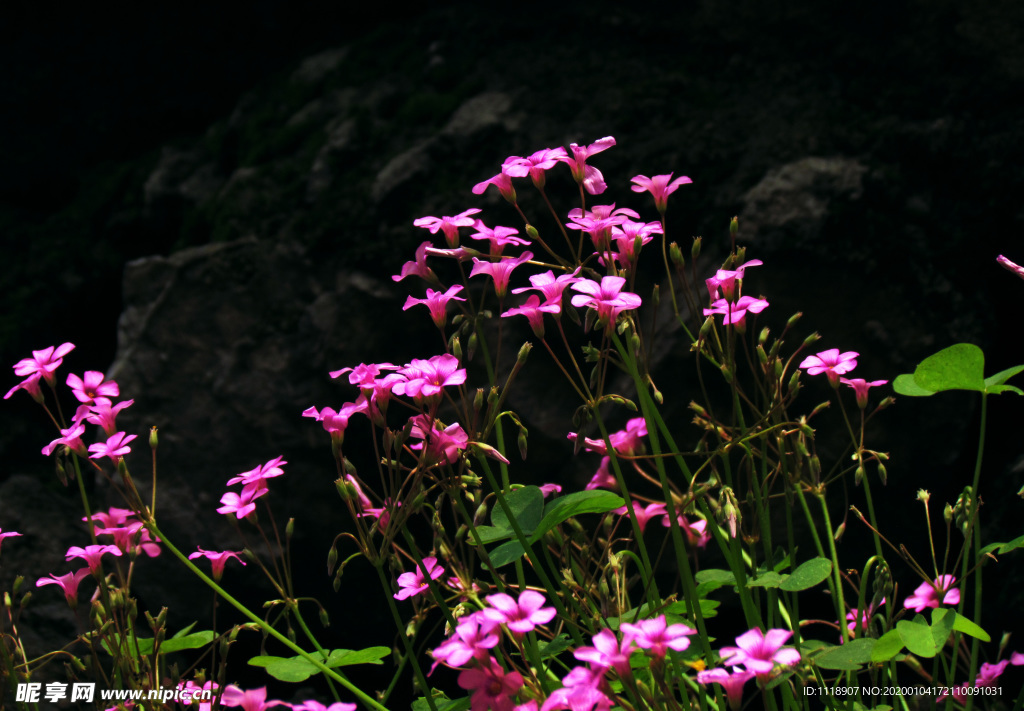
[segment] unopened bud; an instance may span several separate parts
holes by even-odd
[[[841,522],[837,528],[834,535],[834,541],[839,542],[844,534],[846,529],[846,522]]]
[[[522,459],[526,461],[527,455],[527,439],[528,431],[524,428],[520,428],[519,434],[517,440],[518,449]]]
[[[477,348],[478,342],[478,338],[475,332],[470,335],[468,345],[468,349],[467,360],[471,361],[475,354]]]
[[[478,388],[475,394],[474,399],[474,410],[478,412],[482,409],[484,401],[484,388]]]
[[[518,352],[517,359],[517,364],[521,365],[525,363],[532,349],[533,345],[529,342],[525,342]]]
[[[329,628],[330,624],[329,616],[326,609],[320,607],[319,616],[321,624],[324,628]]]
[[[480,504],[474,513],[473,522],[474,527],[481,525],[487,516],[488,510],[487,502],[485,501]]]
[[[713,328],[714,326],[714,317],[708,317],[702,325],[699,332],[699,336],[702,338],[706,338]]]
[[[738,217],[734,216],[730,221],[729,227],[729,231],[731,238],[735,238],[738,233]]]
[[[799,387],[799,383],[800,371],[796,370],[791,377],[788,384],[788,391],[794,393],[798,391]]]
[[[656,284],[653,286],[651,301],[654,306],[657,306],[660,302],[660,285]]]
[[[766,352],[760,343],[756,348],[757,353],[759,361],[761,365],[766,367],[768,363],[768,357]]]
[[[808,347],[812,345],[822,338],[818,332],[814,332],[805,338],[803,342],[803,347]]]
[[[338,560],[338,552],[336,546],[332,545],[328,555],[327,562],[327,575],[330,576],[333,572]]]
[[[791,328],[796,325],[798,321],[802,318],[803,314],[802,312],[797,312],[788,319],[786,327],[787,329]]]
[[[290,517],[285,527],[286,539],[289,542],[292,538],[294,533],[295,523],[295,519]]]
[[[149,444],[152,450],[156,450],[158,447],[158,431],[156,427],[152,426],[150,431],[149,440]]]
[[[685,260],[679,246],[676,242],[672,242],[669,247],[670,258],[673,264],[679,269],[685,268]]]
[[[23,575],[19,575],[15,577],[12,587],[11,594],[15,597],[17,597],[23,584],[25,579]]]
[[[457,335],[453,335],[450,344],[451,351],[457,360],[461,362],[463,357],[463,353],[460,339]]]
[[[766,343],[769,336],[770,330],[768,327],[764,327],[760,333],[758,337],[758,345],[762,346]]]
[[[862,482],[865,475],[865,471],[863,466],[858,465],[855,471],[855,486],[860,486]]]
[[[539,238],[539,232],[534,226],[530,224],[525,224],[525,230],[528,235],[531,239],[536,240]]]
[[[694,237],[693,244],[691,250],[691,256],[692,260],[696,261],[701,251],[702,237]]]
[[[883,485],[887,485],[887,470],[884,464],[880,462],[878,464],[877,472],[880,480]]]

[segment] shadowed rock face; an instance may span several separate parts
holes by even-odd
[[[310,585],[325,588],[323,541],[342,526],[326,432],[300,413],[309,406],[338,406],[356,396],[350,385],[329,380],[328,371],[372,361],[402,362],[438,353],[437,335],[421,311],[400,312],[408,289],[422,296],[422,284],[390,280],[428,233],[411,226],[414,218],[485,207],[485,222],[518,226],[517,217],[492,191],[475,198],[469,188],[494,174],[505,156],[614,135],[620,144],[595,160],[611,184],[607,199],[652,214],[649,198],[628,192],[628,177],[673,171],[695,179],[670,199],[669,236],[686,246],[693,235],[705,236],[700,271],[709,273],[725,252],[727,219],[740,215],[740,244],[766,265],[748,273],[747,293],[764,295],[772,304],[760,322],[780,325],[793,311],[804,311],[798,337],[820,330],[822,348],[859,349],[864,377],[890,379],[946,344],[966,340],[985,346],[993,371],[1021,361],[1008,334],[1022,287],[993,263],[997,253],[1019,248],[1024,130],[1009,98],[1020,80],[1018,48],[1003,39],[1006,29],[979,8],[937,3],[913,29],[900,42],[870,42],[865,30],[810,32],[822,18],[812,4],[783,18],[753,4],[737,12],[708,1],[694,14],[671,15],[658,27],[622,10],[594,11],[583,43],[552,27],[520,27],[520,38],[499,37],[484,18],[436,11],[417,28],[393,29],[388,44],[353,41],[312,55],[254,89],[208,128],[135,159],[52,222],[81,241],[53,263],[63,294],[82,295],[82,282],[115,284],[125,259],[153,253],[124,266],[121,309],[105,303],[109,334],[120,310],[116,357],[108,372],[136,402],[121,418],[122,427],[143,436],[151,425],[160,428],[160,518],[182,549],[236,547],[227,521],[214,513],[226,479],[281,454],[290,463],[271,487],[277,512],[297,518]],[[900,402],[874,434],[878,449],[892,451],[887,505],[902,512],[924,476],[936,499],[953,499],[967,478],[974,434],[973,401],[953,395],[927,403]],[[22,538],[5,542],[0,579],[19,571],[32,579],[53,571],[65,548],[83,541],[38,524],[74,509],[67,491],[33,486],[51,467],[32,463],[0,483],[0,526],[39,537],[29,550]],[[517,394],[509,400],[530,430],[530,468],[540,478],[587,479],[597,462],[572,455],[564,439],[575,402],[551,380],[542,391]],[[166,555],[139,568],[143,598],[191,623],[210,599]],[[676,333],[669,331],[659,345],[656,379],[674,413],[692,398],[691,357]],[[1008,483],[991,497],[1009,499],[1024,477],[1011,437],[991,436],[991,481]],[[15,422],[0,439],[5,450],[38,450],[50,437]],[[543,231],[555,229],[527,182],[518,188],[526,215]],[[357,430],[346,446],[358,466],[373,466]],[[148,480],[148,451],[139,443],[131,461],[136,480]],[[70,369],[98,368],[82,342]],[[530,334],[522,327],[506,344],[506,364]],[[552,194],[572,192],[566,174],[549,177]],[[537,350],[527,367],[531,376],[547,370]],[[251,568],[235,573],[242,585],[259,586]],[[341,610],[357,599],[346,587],[335,600]],[[827,389],[810,382],[807,398],[826,399]],[[997,524],[1014,518],[991,502]],[[57,637],[37,616],[39,634]]]

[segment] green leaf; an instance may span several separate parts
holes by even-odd
[[[862,703],[854,700],[853,705],[853,711],[892,711],[893,707],[886,704],[882,704],[871,707],[867,707]]]
[[[435,697],[433,700],[437,711],[465,711],[470,708],[471,699],[469,697],[453,700],[441,697]],[[411,706],[412,711],[430,711],[430,705],[425,697],[420,697],[413,702]]]
[[[500,528],[493,526],[482,525],[474,527],[479,540],[476,544],[488,544],[511,537],[515,533],[510,529]]]
[[[1024,370],[1024,365],[1019,365],[999,372],[985,379],[986,390],[989,392],[995,392],[991,389],[995,386],[1001,386],[1010,378],[1016,375]],[[1019,393],[1021,392],[1018,388],[1012,388]]]
[[[557,655],[569,648],[573,645],[573,641],[566,633],[561,633],[549,642],[541,645],[539,649],[539,655],[541,659]]]
[[[736,581],[732,572],[726,570],[716,569],[707,569],[697,572],[695,579],[698,584],[716,584],[717,586],[736,585]]]
[[[545,533],[571,517],[587,513],[603,513],[624,506],[624,500],[619,496],[607,491],[595,490],[588,490],[574,493],[556,498],[546,507],[543,518],[531,538],[531,542],[535,542]]]
[[[871,661],[878,663],[888,661],[892,659],[902,651],[904,647],[904,643],[898,630],[892,629],[877,639],[871,653]]]
[[[1022,547],[1024,547],[1024,535],[1023,535],[1007,543],[999,542],[988,544],[980,550],[980,555],[985,555],[989,553],[995,552],[1002,555]]]
[[[992,394],[1000,394],[1004,392],[1013,392],[1024,397],[1024,391],[1015,386],[1002,384],[998,385],[987,386],[985,392]]]
[[[937,392],[956,389],[984,392],[986,386],[984,375],[984,352],[974,344],[962,343],[950,346],[923,360],[914,371],[914,381],[920,388]]]
[[[896,393],[901,395],[915,397],[927,397],[935,394],[935,391],[925,389],[921,387],[915,382],[913,374],[901,374],[894,379],[893,384],[893,388]]]
[[[528,534],[532,533],[541,519],[544,507],[543,493],[537,486],[527,486],[503,495],[505,500],[515,519],[524,533]],[[512,531],[512,527],[502,506],[496,504],[492,510],[491,521],[495,528]]]
[[[876,643],[876,639],[866,638],[861,638],[848,641],[839,646],[828,649],[814,658],[814,664],[820,668],[832,670],[855,670],[871,660],[873,647]]]
[[[796,568],[781,584],[781,589],[786,591],[793,592],[805,590],[815,586],[826,580],[832,572],[832,561],[819,557],[806,561]]]
[[[499,546],[489,553],[490,560],[495,567],[502,567],[517,560],[525,554],[525,550],[521,543],[517,540],[513,540],[505,543]]]
[[[264,667],[271,676],[283,681],[295,683],[303,681],[322,671],[302,656],[287,658],[265,655],[251,658],[248,663],[253,666]],[[390,654],[389,647],[378,646],[359,650],[335,649],[330,652],[324,664],[330,668],[359,664],[382,664],[380,660]]]
[[[931,628],[922,615],[917,615],[914,620],[900,620],[897,624],[897,629],[903,642],[910,652],[921,657],[932,658],[937,654],[938,648],[935,643]]]
[[[180,636],[176,635],[170,639],[166,639],[160,644],[159,649],[161,653],[165,652],[170,653],[190,649],[197,649],[211,643],[215,637],[214,631],[207,630],[184,635]],[[150,653],[146,650],[145,654]],[[140,640],[140,648],[142,640]]]
[[[328,659],[327,666],[332,668],[340,666],[346,666],[358,664],[374,664],[378,665],[382,664],[382,659],[388,656],[391,652],[390,647],[380,646],[375,646],[359,650],[336,649],[330,652]]]
[[[934,608],[932,611],[932,622],[931,626],[933,641],[937,651],[943,648],[953,629],[956,612],[947,608]]]
[[[747,583],[747,587],[754,587],[777,588],[784,584],[787,580],[789,576],[784,576],[772,571],[762,573],[755,579],[748,579]]]
[[[964,634],[974,637],[984,642],[990,642],[991,638],[989,634],[985,632],[982,628],[972,621],[957,613],[953,623],[953,629]]]

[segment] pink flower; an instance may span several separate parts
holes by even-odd
[[[608,711],[611,707],[611,700],[599,689],[604,671],[597,671],[577,666],[562,679],[563,687],[552,692],[541,707],[541,711],[555,711],[559,709],[571,709],[571,711]]]
[[[712,683],[719,683],[725,692],[730,708],[737,711],[741,706],[744,685],[755,675],[753,671],[734,669],[731,673],[721,667],[709,670],[698,672],[697,677],[698,683],[705,685]]]
[[[240,553],[229,551],[218,552],[205,550],[197,546],[197,551],[188,556],[189,560],[204,557],[210,560],[213,579],[218,582],[221,580],[226,564],[229,558],[233,558],[239,561],[243,566],[247,565],[245,561],[240,557]]]
[[[66,383],[72,390],[74,395],[81,403],[92,403],[96,397],[110,398],[119,396],[119,389],[117,383],[113,381],[104,381],[104,374],[97,371],[86,371],[83,379],[71,373],[67,376]]]
[[[89,571],[94,575],[98,575],[101,570],[101,559],[103,555],[110,554],[119,557],[123,554],[120,549],[113,545],[89,545],[84,548],[76,546],[70,547],[66,554],[66,560],[70,561],[76,558],[82,558],[87,562]]]
[[[639,222],[627,221],[612,229],[612,235],[618,253],[611,255],[617,260],[621,267],[631,273],[635,268],[639,254],[637,244],[638,238],[641,247],[653,240],[653,234],[663,234],[663,228],[659,222],[643,223]],[[604,265],[604,255],[600,255],[599,260]]]
[[[666,503],[654,503],[644,506],[639,501],[633,500],[630,505],[636,518],[641,534],[645,531],[647,523],[654,517],[667,515],[666,507]],[[628,516],[628,511],[626,505],[617,509],[613,510],[613,513]]]
[[[530,241],[523,238],[515,237],[519,231],[514,228],[497,226],[493,229],[489,228],[479,220],[476,225],[478,231],[470,235],[472,239],[489,241],[490,245],[489,252],[491,256],[500,256],[505,246],[528,246]]]
[[[573,306],[580,307],[585,306],[596,310],[599,322],[606,324],[609,329],[613,328],[618,315],[625,310],[631,310],[639,308],[642,303],[641,298],[636,294],[621,291],[626,281],[623,277],[613,276],[604,276],[600,283],[587,279],[583,279],[571,285],[572,289],[581,293],[572,297],[571,302]]]
[[[760,260],[754,259],[746,262],[734,270],[718,270],[715,276],[705,280],[711,300],[716,302],[719,298],[719,289],[720,287],[725,299],[731,302],[736,301],[736,282],[744,279],[745,268],[756,266],[764,264]]]
[[[808,356],[799,364],[799,368],[806,369],[809,375],[816,375],[824,372],[832,386],[837,388],[839,383],[839,377],[855,368],[857,363],[856,359],[860,353],[854,352],[848,352],[840,353],[838,349],[830,349],[814,355]]]
[[[525,590],[520,593],[518,601],[503,592],[485,597],[486,601],[492,607],[483,609],[482,614],[488,619],[500,624],[505,624],[510,631],[518,635],[522,635],[532,630],[538,625],[546,624],[554,618],[556,611],[554,607],[543,607],[546,601],[544,595],[538,592],[530,590]]]
[[[1004,672],[1007,665],[1011,664],[1011,660],[1003,660],[995,664],[987,663],[982,663],[978,674],[972,687],[976,688],[993,687],[997,685],[999,676]],[[965,700],[968,695],[967,689],[971,686],[966,682],[952,690],[952,695],[954,700],[961,704],[965,704]],[[936,698],[936,703],[940,703],[950,696],[944,692]]]
[[[636,624],[624,622],[620,624],[620,630],[625,634],[632,635],[637,646],[646,650],[656,658],[664,658],[668,650],[683,651],[689,647],[690,643],[688,636],[696,634],[696,631],[681,623],[677,624],[667,625],[664,614],[653,618],[642,620]]]
[[[228,486],[238,483],[242,483],[244,488],[256,488],[261,481],[283,475],[284,471],[280,468],[288,463],[279,456],[253,469],[235,476],[227,481]]]
[[[427,249],[432,246],[430,241],[425,241],[420,244],[415,253],[415,257],[414,261],[406,262],[402,267],[399,275],[392,275],[393,281],[398,282],[409,276],[417,276],[431,283],[437,283],[437,278],[433,271],[426,263]]]
[[[68,342],[56,347],[52,346],[39,351],[33,351],[33,357],[19,361],[14,367],[15,374],[19,376],[27,376],[40,375],[51,387],[55,382],[54,372],[61,366],[63,357],[75,348],[74,344]]]
[[[541,189],[546,185],[546,171],[555,166],[558,162],[567,161],[567,154],[564,148],[559,147],[554,149],[542,149],[525,158],[514,156],[508,157],[502,167],[502,171],[512,177],[521,177],[530,176],[535,186]]]
[[[869,388],[887,384],[888,380],[867,381],[861,378],[853,379],[840,378],[840,382],[853,388],[855,393],[857,405],[861,409],[867,408],[867,398]]]
[[[336,702],[326,706],[320,702],[315,700],[308,700],[299,704],[295,704],[291,706],[294,711],[356,711],[358,707],[356,703],[350,703]]]
[[[920,612],[927,608],[938,608],[941,604],[956,605],[960,604],[960,591],[955,586],[956,578],[951,575],[941,575],[933,582],[924,582],[916,588],[913,595],[905,599],[905,607]]]
[[[631,187],[633,191],[638,193],[649,191],[654,198],[656,207],[659,213],[664,213],[667,207],[667,198],[681,186],[693,182],[689,177],[683,176],[672,180],[672,173],[665,175],[657,175],[652,178],[642,175],[637,175],[630,180],[636,184]]]
[[[581,147],[574,143],[569,144],[572,157],[567,157],[563,160],[568,163],[574,180],[584,186],[588,193],[595,195],[602,193],[606,190],[607,186],[600,171],[587,164],[587,159],[616,145],[615,139],[609,135],[585,147]]]
[[[23,535],[23,534],[16,532],[12,531],[4,532],[0,528],[0,546],[4,538],[11,537],[19,537]]]
[[[525,251],[520,257],[501,259],[495,262],[488,262],[473,258],[474,265],[471,272],[470,277],[480,274],[487,274],[492,277],[496,294],[499,299],[504,299],[508,289],[509,280],[513,270],[519,266],[534,258],[533,252]]]
[[[456,248],[459,242],[458,228],[472,226],[476,220],[470,216],[482,211],[478,208],[471,208],[454,216],[445,216],[440,218],[429,216],[415,219],[413,225],[428,229],[432,234],[436,234],[438,230],[442,231],[449,247]]]
[[[377,520],[377,529],[382,530],[386,529],[390,520],[391,511],[401,506],[401,501],[397,501],[393,502],[391,498],[385,498],[381,507],[375,508],[366,507],[363,513],[359,514],[360,517],[365,517]]]
[[[360,396],[355,403],[345,403],[339,412],[327,406],[319,411],[313,406],[303,411],[302,416],[307,417],[312,417],[321,422],[324,428],[331,436],[332,440],[340,444],[344,441],[344,434],[351,416],[358,412],[367,412],[369,406],[367,400],[364,396]]]
[[[85,457],[87,454],[86,446],[80,437],[85,433],[84,425],[79,424],[67,429],[60,429],[62,437],[55,439],[42,448],[42,454],[49,456],[59,446],[63,445],[75,452],[80,456]]]
[[[617,481],[610,469],[610,463],[611,461],[609,456],[603,456],[597,470],[585,487],[585,490],[594,490],[598,488],[606,488],[615,491],[618,489]]]
[[[465,298],[454,296],[464,288],[460,285],[453,285],[443,293],[437,292],[428,288],[426,292],[426,297],[422,299],[417,299],[411,296],[408,297],[403,307],[403,311],[419,304],[426,305],[434,322],[442,330],[446,322],[446,307],[449,300],[465,301]]]
[[[677,516],[677,521],[683,534],[687,537],[687,542],[691,547],[698,548],[704,548],[712,537],[707,532],[707,521],[699,518],[695,521],[691,523],[686,516],[681,514]],[[670,522],[667,515],[662,520],[663,527],[670,527]]]
[[[393,597],[399,600],[404,600],[410,597],[419,595],[427,591],[429,586],[421,568],[418,564],[413,572],[402,573],[397,580],[401,589]],[[431,580],[435,580],[444,574],[444,568],[438,565],[436,557],[425,557],[422,562],[424,568],[428,571]]]
[[[725,664],[733,667],[743,665],[747,670],[755,673],[761,682],[765,682],[774,669],[776,664],[783,666],[792,666],[800,662],[800,654],[796,649],[782,647],[792,634],[791,630],[773,629],[763,632],[758,627],[736,637],[737,647],[726,647],[719,650]]]
[[[627,633],[620,642],[614,633],[609,629],[603,629],[597,634],[592,637],[593,647],[581,647],[574,651],[573,655],[577,660],[590,663],[594,668],[607,669],[612,667],[620,677],[627,677],[631,675],[630,662],[630,656],[634,648],[632,637]]]
[[[553,308],[550,313],[561,314],[562,293],[569,286],[579,280],[579,267],[570,274],[563,274],[555,277],[551,269],[544,273],[531,275],[529,279],[531,286],[512,289],[512,294],[517,294],[532,290],[539,291],[545,300],[544,306]],[[548,308],[543,310],[548,313]]]
[[[52,574],[49,577],[39,578],[36,583],[36,587],[40,587],[44,585],[54,584],[59,585],[63,592],[69,605],[73,610],[77,608],[78,589],[82,580],[89,576],[90,572],[89,568],[82,568],[78,570],[61,576],[57,576]]]
[[[98,535],[109,535],[113,537],[115,546],[124,553],[137,555],[140,551],[145,553],[148,557],[156,557],[162,552],[158,542],[154,539],[141,521],[135,521],[123,526],[97,528],[94,532]]]
[[[134,516],[132,511],[115,507],[111,507],[108,512],[96,512],[92,514],[91,520],[100,527],[109,528],[120,526],[125,523]],[[90,521],[89,517],[83,517],[81,521]]]
[[[561,306],[557,305],[541,304],[540,299],[537,295],[531,294],[523,305],[512,308],[501,314],[502,317],[508,317],[517,315],[521,315],[526,317],[535,335],[539,338],[543,338],[545,334],[543,319],[543,314],[546,313],[558,314]]]
[[[747,312],[759,313],[768,307],[769,303],[765,300],[742,295],[736,303],[731,303],[725,299],[719,299],[711,304],[711,308],[702,310],[705,316],[720,314],[724,315],[723,324],[733,324],[739,333],[745,332],[745,317]]]
[[[83,405],[86,409],[85,420],[102,428],[108,437],[118,431],[115,422],[116,414],[135,403],[132,399],[120,402],[115,405],[107,398],[98,396],[91,405]]]
[[[459,367],[458,359],[454,356],[449,354],[443,354],[427,360],[415,359],[400,370],[400,374],[408,379],[404,382],[395,383],[392,390],[393,394],[409,396],[417,400],[434,397],[442,392],[442,387],[460,385],[466,381],[466,370]]]
[[[583,231],[590,235],[593,244],[599,252],[604,252],[609,248],[611,236],[614,228],[627,222],[629,217],[639,219],[639,214],[628,208],[617,208],[613,205],[597,205],[584,214],[578,207],[568,213],[571,222],[565,225],[570,229]]]
[[[494,185],[505,200],[512,204],[516,204],[517,197],[509,175],[505,171],[504,166],[501,172],[486,181],[477,184],[472,188],[472,192],[477,195],[483,194],[490,185]]]
[[[189,693],[194,699],[200,692],[211,691],[211,700],[207,701],[198,701],[198,707],[197,711],[212,711],[213,700],[216,696],[216,692],[219,687],[213,680],[207,681],[201,686],[190,680],[183,682],[179,682],[178,688]],[[185,700],[183,694],[182,700],[183,704]],[[191,706],[186,707],[191,709]]]
[[[514,703],[511,698],[524,686],[524,679],[518,671],[506,672],[491,658],[487,664],[478,669],[467,669],[458,676],[458,686],[472,692],[471,701],[471,711],[512,711]]]
[[[847,627],[851,632],[856,633],[859,619],[860,632],[866,632],[871,618],[875,613],[878,608],[885,604],[885,598],[883,597],[877,606],[869,604],[867,610],[863,612],[859,612],[857,608],[853,608],[845,615],[848,622]]]
[[[229,707],[239,707],[246,711],[263,711],[274,706],[289,705],[276,700],[266,700],[266,687],[250,690],[244,690],[234,685],[227,685],[224,690],[221,697],[221,705]]]
[[[354,368],[350,367],[346,367],[329,373],[331,378],[337,378],[345,373],[349,373],[348,379],[350,384],[359,386],[362,389],[373,389],[376,378],[382,374],[385,370],[397,370],[399,366],[389,363],[376,363],[366,364],[364,363]]]
[[[426,463],[431,464],[445,462],[452,465],[458,459],[459,453],[467,447],[469,440],[468,436],[459,423],[454,423],[443,429],[438,421],[431,421],[426,415],[420,415],[412,418],[413,424],[409,436],[421,439],[425,441],[409,446],[414,450],[422,450],[426,444]]]
[[[1022,278],[1024,278],[1024,268],[1008,259],[1002,255],[997,256],[997,262],[1002,266]]]
[[[443,663],[453,668],[463,666],[475,658],[482,663],[487,661],[491,655],[489,650],[498,645],[499,635],[495,632],[496,624],[475,613],[462,619],[448,640],[431,652],[437,663]]]
[[[268,493],[268,488],[264,488],[243,489],[242,493],[228,492],[223,495],[220,500],[222,506],[216,510],[218,513],[227,514],[235,514],[237,519],[247,518],[255,509],[255,500]]]
[[[89,446],[88,451],[93,453],[89,458],[100,458],[104,456],[108,457],[116,464],[119,458],[131,451],[127,444],[136,438],[136,435],[127,435],[123,432],[118,432],[108,437],[105,443],[97,443]]]
[[[563,486],[553,483],[546,483],[539,487],[541,491],[544,498],[548,496],[553,493],[561,493]]]
[[[644,451],[644,445],[641,438],[647,435],[646,420],[642,417],[630,419],[627,423],[626,429],[611,433],[608,438],[614,451],[621,455],[632,455]],[[584,448],[589,451],[604,455],[607,454],[607,447],[604,440],[585,438]],[[571,441],[576,441],[577,433],[568,433],[567,438]]]
[[[43,378],[42,374],[37,372],[31,375],[21,382],[12,388],[5,394],[4,399],[9,399],[17,390],[24,390],[37,402],[42,404],[44,400],[39,381]]]

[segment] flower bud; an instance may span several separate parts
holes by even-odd
[[[320,620],[321,624],[324,628],[329,628],[330,624],[329,616],[325,608],[320,608],[319,615]]]
[[[471,361],[475,354],[478,344],[478,338],[476,332],[475,332],[470,335],[468,343],[468,352],[466,360]]]
[[[528,431],[524,428],[520,428],[519,434],[517,440],[518,449],[522,459],[525,461],[527,457],[527,439]]]
[[[865,475],[865,471],[863,466],[857,465],[855,472],[855,486],[860,486],[862,482]]]
[[[727,383],[733,383],[733,374],[732,370],[728,365],[723,363],[721,367],[721,371],[724,379]]]
[[[734,240],[738,233],[738,217],[734,216],[730,221],[729,228],[730,237]]]
[[[839,542],[844,534],[845,533],[846,525],[845,521],[840,523],[836,530],[834,534],[834,541]]]
[[[702,237],[694,237],[693,244],[691,250],[691,256],[692,260],[696,261],[701,251]]]
[[[679,269],[685,268],[685,262],[680,247],[676,242],[672,242],[669,247],[669,253],[672,263]]]
[[[295,524],[295,518],[289,518],[285,528],[286,537],[286,541],[290,541],[293,537]]]
[[[816,331],[805,338],[803,342],[803,347],[808,347],[812,345],[816,342],[821,339],[821,335]]]
[[[756,348],[757,355],[760,363],[764,368],[767,368],[768,361],[768,357],[762,345],[758,344]],[[764,330],[767,331],[767,329]]]
[[[481,525],[487,516],[488,510],[488,505],[486,501],[480,504],[474,513],[473,522],[474,527]]]
[[[525,226],[525,231],[530,238],[535,240],[539,239],[539,233],[537,229],[531,224],[527,223]]]
[[[454,355],[459,362],[462,362],[463,356],[461,341],[456,333],[450,340],[450,347],[452,355]]]
[[[746,261],[745,253],[746,255],[746,247],[742,247],[737,250],[737,263],[741,264]]]
[[[152,450],[156,450],[158,446],[158,431],[156,427],[152,426],[150,431],[149,440],[149,444]]]
[[[803,314],[802,312],[797,312],[788,319],[786,327],[787,329],[791,328],[796,325],[798,321],[802,318]]]
[[[758,337],[758,345],[762,346],[766,343],[770,333],[770,329],[767,326],[763,328]]]
[[[327,562],[327,575],[330,576],[333,572],[338,560],[338,552],[336,546],[332,545],[328,555]]]
[[[947,503],[944,508],[943,515],[946,524],[948,525],[952,523],[954,515],[953,507]]]
[[[522,346],[519,351],[517,355],[517,364],[521,365],[525,363],[531,351],[533,346],[531,342],[527,341]]]
[[[56,469],[57,476],[59,480],[65,487],[68,486],[68,479],[67,474],[64,467],[62,457],[57,456],[59,457],[55,457]]]
[[[878,466],[877,471],[879,478],[883,486],[887,485],[887,470],[884,464],[878,461]]]

